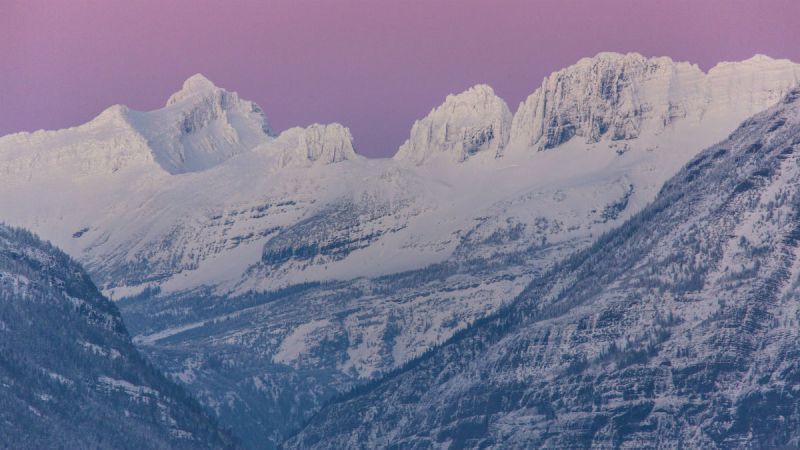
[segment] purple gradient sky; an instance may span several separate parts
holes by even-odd
[[[191,73],[202,72],[219,85],[261,104],[276,130],[318,122],[340,122],[351,128],[360,154],[389,157],[406,138],[411,125],[450,94],[480,82],[489,83],[514,111],[520,101],[538,86],[545,75],[600,51],[637,51],[649,56],[665,55],[698,63],[705,70],[722,60],[741,60],[758,53],[800,61],[800,0],[741,1],[733,0],[684,1],[610,0],[499,1],[457,0],[277,0],[255,1],[185,0],[94,1],[80,0],[0,0],[0,135],[16,131],[59,128],[83,123],[111,104],[120,103],[142,110],[158,108]]]

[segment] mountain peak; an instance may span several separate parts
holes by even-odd
[[[436,155],[442,155],[460,162],[465,160],[479,152],[490,151],[497,157],[508,139],[512,115],[506,103],[496,95],[490,85],[478,84],[458,94],[448,95],[443,104],[435,108],[423,119],[418,121],[413,125],[409,139],[398,150],[395,159],[409,161],[419,164]]]
[[[305,128],[297,127],[284,131],[273,143],[281,149],[280,154],[281,166],[303,167],[313,165],[327,165],[357,158],[353,145],[353,140],[350,130],[339,123],[325,124],[326,125],[315,123]]]
[[[609,51],[602,51],[593,56],[581,58],[576,64],[576,65],[588,62],[605,61],[613,61],[636,60],[642,61],[649,59],[638,52],[632,52],[624,53]]]
[[[116,104],[109,107],[104,110],[90,122],[90,124],[105,123],[111,123],[122,124],[127,123],[127,117],[130,110],[127,106],[120,104]]]
[[[695,66],[676,65],[670,58],[647,58],[637,53],[624,54],[609,52],[602,52],[591,58],[583,58],[576,63],[545,78],[541,86],[521,104],[514,119],[512,130],[513,140],[521,146],[542,149],[554,148],[577,136],[585,137],[588,142],[596,142],[605,137],[615,140],[633,139],[639,136],[645,114],[654,108],[644,104],[649,99],[645,97],[648,89],[670,89],[671,80],[680,77],[702,76],[702,71]],[[659,96],[657,108],[667,107],[663,94]]]
[[[485,99],[493,99],[497,97],[492,87],[486,84],[477,84],[458,94],[449,94],[445,100],[445,104],[452,103],[474,103],[474,101]]]
[[[215,92],[221,89],[201,73],[197,73],[186,79],[182,85],[181,89],[170,96],[165,106],[169,106],[192,96],[200,94],[200,95]]]
[[[758,53],[753,56],[747,60],[746,61],[760,62],[765,61],[774,61],[774,58],[771,57],[767,55]]]
[[[206,170],[238,154],[252,149],[271,138],[273,134],[270,124],[262,109],[253,102],[241,99],[237,93],[226,90],[217,86],[202,74],[195,74],[184,81],[181,89],[169,98],[164,108],[136,115],[135,120],[138,129],[152,147],[156,161],[171,174]]]
[[[206,86],[215,87],[214,83],[201,73],[196,73],[185,80],[183,84],[184,88],[194,86]]]
[[[620,67],[635,65],[645,65],[668,66],[679,64],[671,58],[666,56],[656,57],[648,57],[636,52],[621,53],[617,52],[605,51],[590,57],[584,57],[571,66],[556,72],[554,74],[572,70],[578,70],[581,68],[602,66],[607,65]]]
[[[778,58],[774,58],[768,55],[758,53],[747,59],[739,61],[724,61],[717,64],[717,66],[734,65],[732,66],[749,65],[774,65],[795,64],[791,60]]]
[[[708,71],[708,75],[716,77],[731,77],[764,78],[770,76],[769,74],[784,73],[784,78],[792,85],[800,81],[800,65],[788,59],[778,59],[762,54],[757,54],[745,60],[739,61],[724,61],[717,64]]]
[[[760,54],[744,61],[719,63],[706,74],[695,64],[674,61],[668,57],[649,58],[637,53],[602,52],[591,58],[583,58],[576,63],[545,78],[541,86],[521,104],[515,116],[511,134],[514,147],[544,150],[556,147],[574,138],[583,138],[587,143],[636,139],[644,134],[657,134],[677,121],[686,120],[699,121],[714,117],[732,125],[744,118],[775,103],[799,78],[800,66],[787,60],[776,60]]]

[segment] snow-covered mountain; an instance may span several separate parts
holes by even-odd
[[[155,171],[154,164],[169,174],[175,174],[205,170],[270,139],[272,134],[269,123],[257,104],[239,99],[238,95],[216,87],[202,75],[195,75],[186,80],[181,90],[172,95],[163,109],[145,113],[132,110],[122,105],[113,105],[87,124],[64,130],[13,134],[2,138],[2,172],[6,181],[37,181],[59,176],[71,181],[133,170],[137,168]]]
[[[460,94],[448,96],[443,104],[431,111],[427,117],[413,124],[410,138],[399,149],[394,159],[420,164],[431,158],[446,158],[453,161],[461,162],[479,152],[487,151],[492,157],[499,157],[509,138],[512,114],[505,102],[495,94],[491,87],[484,85],[477,85]]]
[[[664,182],[703,149],[723,139],[745,118],[774,104],[800,80],[800,65],[760,56],[741,62],[720,64],[706,73],[690,64],[632,54],[602,53],[549,76],[515,114],[485,85],[448,98],[412,128],[411,135],[393,159],[371,160],[356,155],[349,130],[337,124],[290,129],[275,137],[259,108],[195,75],[159,110],[144,113],[114,106],[88,124],[67,130],[18,134],[0,138],[0,219],[36,230],[85,264],[97,284],[112,297],[136,296],[120,304],[136,341],[162,368],[185,383],[196,396],[253,446],[270,446],[284,439],[327,399],[355,384],[395,369],[512,300],[535,276],[618,225],[652,201]]]
[[[238,95],[219,88],[199,73],[187,79],[180,90],[171,96],[162,110],[144,114],[126,110],[126,117],[131,124],[146,140],[153,152],[155,159],[163,169],[172,174],[198,171],[210,168],[265,141],[273,132],[260,107],[253,102],[241,100]]]
[[[286,447],[293,448],[794,448],[800,445],[799,341],[800,231],[800,87],[776,106],[744,122],[728,139],[704,151],[667,182],[653,204],[584,251],[577,253],[527,287],[517,300],[391,376],[355,391],[327,407]]]
[[[512,123],[512,144],[522,148],[551,149],[577,137],[588,144],[604,141],[625,141],[667,133],[671,128],[684,126],[688,123],[703,123],[705,129],[723,128],[729,129],[742,119],[776,102],[781,95],[798,82],[796,64],[786,60],[775,60],[760,54],[741,62],[721,63],[704,73],[695,65],[683,62],[675,62],[666,57],[649,59],[637,54],[600,53],[593,58],[585,58],[565,70],[554,73],[543,81],[541,88],[521,103]]]
[[[280,167],[292,166],[307,167],[313,165],[325,165],[350,160],[354,160],[358,158],[353,147],[352,136],[348,129],[339,124],[322,125],[315,124],[305,128],[293,128],[284,132],[274,141],[264,145],[264,151],[271,151],[270,146],[279,148]]]
[[[157,286],[170,293],[211,286],[221,293],[271,290],[300,282],[384,275],[448,260],[463,239],[480,240],[497,233],[521,234],[518,246],[591,237],[651,200],[662,183],[699,150],[723,138],[739,121],[772,104],[800,79],[800,70],[795,63],[758,56],[740,63],[722,63],[705,74],[693,65],[633,54],[603,53],[549,76],[513,116],[488,86],[477,86],[452,97],[413,126],[410,137],[392,160],[367,161],[355,154],[349,130],[337,124],[290,129],[275,138],[259,106],[215,86],[199,74],[189,78],[163,109],[143,113],[115,105],[84,126],[53,132],[21,133],[0,138],[0,166],[4,219],[40,232],[85,263],[105,292],[119,297]],[[332,209],[343,215],[341,221],[325,219]],[[288,237],[298,248],[283,245]],[[539,151],[558,146],[558,151]]]
[[[183,390],[154,369],[135,349],[115,305],[103,297],[80,266],[66,255],[27,232],[0,224],[0,406],[0,446],[7,448],[107,448],[130,449],[153,448],[231,448],[233,443]]]

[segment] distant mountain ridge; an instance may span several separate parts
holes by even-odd
[[[676,122],[725,120],[727,109],[739,110],[735,116],[743,118],[775,103],[790,88],[800,82],[800,73],[796,64],[788,60],[776,60],[763,55],[757,55],[745,61],[720,63],[705,73],[695,65],[684,62],[676,62],[667,57],[648,58],[636,53],[623,54],[604,52],[590,58],[583,58],[575,64],[546,77],[539,88],[521,103],[513,116],[505,103],[488,86],[478,85],[458,95],[448,97],[444,103],[414,125],[409,139],[400,149],[394,158],[418,163],[439,152],[455,152],[455,161],[462,161],[487,147],[494,156],[501,157],[508,146],[512,151],[543,150],[552,149],[573,139],[581,139],[590,144],[601,140],[624,141],[635,139],[644,134],[658,134]],[[725,122],[715,125],[730,126],[736,125]]]
[[[589,163],[580,176],[598,178],[618,170],[620,176],[599,183],[613,183],[636,204],[649,202],[660,184],[698,150],[720,139],[741,120],[774,103],[800,79],[800,65],[759,55],[744,62],[719,64],[706,74],[694,65],[633,54],[602,53],[551,75],[513,114],[489,86],[480,85],[454,96],[413,126],[410,137],[392,160],[368,160],[357,155],[349,130],[338,124],[294,128],[275,136],[260,107],[214,85],[202,75],[191,76],[159,111],[141,112],[114,105],[86,125],[56,132],[19,133],[0,138],[0,167],[7,196],[0,197],[6,219],[42,233],[85,263],[105,291],[119,297],[157,286],[173,292],[211,285],[227,291],[265,290],[300,282],[386,274],[444,260],[455,250],[455,244],[488,209],[549,178],[557,183],[576,179],[576,157]],[[278,267],[264,268],[251,249],[236,271],[221,272],[214,261],[245,246],[266,245],[280,231],[338,204],[359,204],[367,202],[389,205],[393,219],[366,233],[367,239],[333,259],[317,254],[303,262],[291,256]],[[282,214],[263,213],[243,222],[241,214],[227,220],[237,231],[227,239],[220,233],[197,237],[213,228],[214,217],[285,202]],[[368,255],[375,244],[400,252],[391,266]],[[499,176],[502,180],[492,194],[473,193],[469,177],[491,183]],[[643,187],[622,179],[644,171],[657,171]],[[472,198],[474,204],[442,208],[448,199]],[[52,197],[52,204],[24,205],[25,198]],[[554,227],[573,227],[557,215],[544,218]],[[595,220],[589,211],[574,211],[582,225]],[[596,148],[588,158],[571,154],[579,148]],[[564,146],[555,156],[543,156],[541,150]],[[94,203],[84,212],[78,204],[88,198]],[[315,242],[325,249],[334,242]]]
[[[748,115],[777,102],[784,93],[799,82],[796,64],[788,60],[776,60],[760,54],[740,62],[719,63],[704,74],[697,66],[684,62],[676,62],[667,57],[647,58],[635,53],[619,54],[605,52],[591,58],[584,58],[574,65],[546,77],[540,88],[519,105],[512,127],[512,142],[523,147],[533,146],[542,149],[553,148],[573,138],[581,138],[590,143],[604,139],[621,141],[634,139],[646,133],[657,133],[681,121],[705,121],[711,126],[729,108]]]

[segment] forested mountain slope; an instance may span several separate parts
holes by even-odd
[[[232,448],[233,442],[182,388],[166,379],[142,357],[133,345],[115,305],[103,297],[80,266],[65,254],[26,231],[0,225],[0,447],[14,449],[66,448],[72,449],[93,448],[141,449],[146,448]]]

